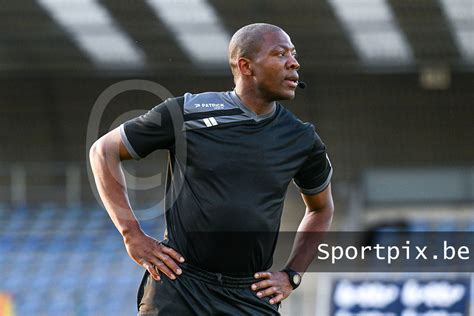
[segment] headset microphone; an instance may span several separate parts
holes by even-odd
[[[302,81],[298,81],[297,87],[302,88],[300,89],[305,89],[307,85],[306,84],[306,83]]]

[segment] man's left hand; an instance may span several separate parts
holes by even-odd
[[[289,296],[294,289],[290,283],[288,274],[285,272],[258,272],[253,276],[257,279],[264,279],[256,283],[252,284],[251,289],[256,292],[258,297],[263,298],[271,295],[270,304],[278,304]]]

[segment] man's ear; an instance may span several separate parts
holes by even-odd
[[[242,57],[240,57],[237,62],[237,65],[239,70],[242,75],[246,75],[249,76],[253,74],[252,68],[251,66],[251,62],[248,58]]]

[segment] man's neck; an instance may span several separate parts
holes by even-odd
[[[247,90],[236,87],[234,91],[241,101],[246,107],[257,115],[262,115],[270,113],[274,110],[276,102],[274,101],[269,101],[265,100],[261,97],[258,96],[252,91]]]

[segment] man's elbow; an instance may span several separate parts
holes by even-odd
[[[307,206],[306,212],[309,213],[316,214],[319,216],[333,217],[332,216],[334,212],[334,203],[331,197],[330,199],[329,199],[323,203],[318,203],[317,205]]]
[[[327,216],[330,221],[332,221],[333,216],[334,212],[334,203],[331,201],[330,205],[328,207],[328,211],[327,209],[328,216]]]
[[[314,213],[317,217],[319,221],[326,223],[328,223],[329,226],[332,221],[334,212],[334,205],[331,199],[331,202],[325,205],[317,211]]]
[[[94,142],[89,151],[89,155],[90,163],[94,169],[94,165],[98,166],[104,164],[110,165],[110,164],[115,162],[119,162],[119,156],[118,151],[114,151],[114,146],[107,142],[107,140],[103,137]]]
[[[89,151],[89,158],[91,162],[91,163],[96,161],[101,158],[99,157],[104,157],[105,155],[105,146],[101,140],[100,138],[99,140],[95,141],[91,147]]]
[[[334,203],[332,198],[331,198],[327,206],[327,212],[331,214],[331,216],[334,212]]]
[[[333,218],[332,217],[334,213],[334,205],[332,201],[331,202],[326,204],[320,208],[316,210],[312,210],[321,217],[329,218]]]

